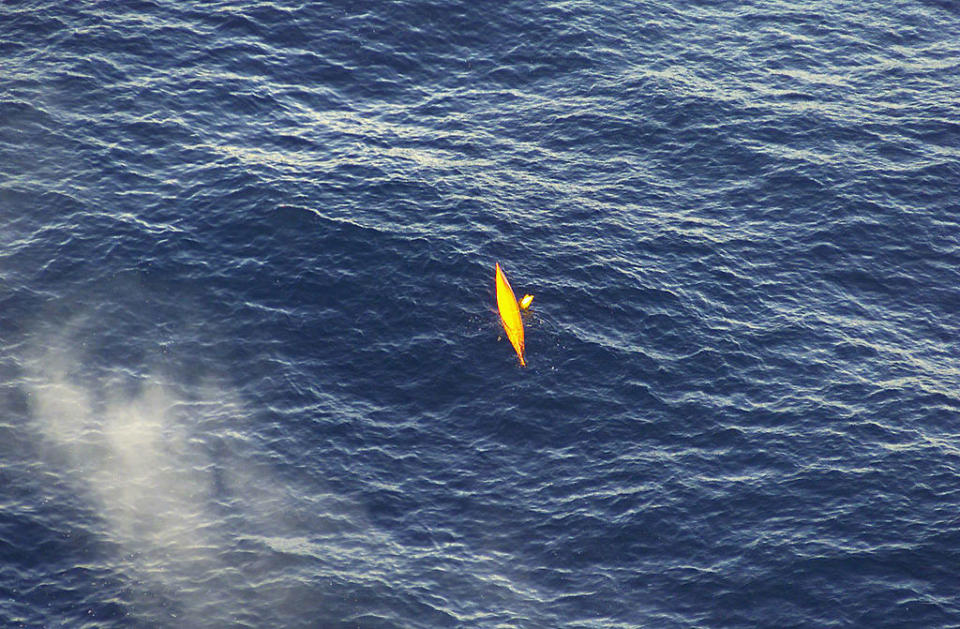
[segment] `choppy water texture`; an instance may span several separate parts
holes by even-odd
[[[960,626],[960,371],[957,332],[960,321],[960,10],[955,2],[365,2],[4,2],[0,10],[0,621],[3,627],[851,627]],[[525,370],[500,332],[493,299],[493,262],[501,261],[516,291],[537,294],[527,328]]]

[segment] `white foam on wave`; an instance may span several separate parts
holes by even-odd
[[[197,405],[186,400],[156,377],[148,377],[135,387],[125,389],[116,382],[84,379],[81,374],[82,361],[63,345],[49,349],[29,362],[28,391],[34,424],[46,447],[51,448],[65,467],[57,472],[74,486],[101,519],[103,530],[98,532],[122,549],[115,565],[142,590],[172,594],[174,613],[200,614],[204,600],[191,584],[212,574],[225,574],[227,566],[219,557],[225,547],[217,527],[217,516],[209,509],[216,485],[210,457],[191,434],[190,420],[196,421]],[[233,599],[232,586],[224,582],[205,594],[212,600]]]
[[[339,526],[362,530],[367,524],[364,513],[349,500],[321,490],[330,500],[306,500],[296,486],[304,479],[283,480],[269,463],[269,455],[251,441],[250,416],[237,394],[228,387],[210,382],[187,387],[165,373],[137,377],[128,372],[94,377],[69,335],[27,359],[25,385],[34,427],[50,467],[96,516],[96,535],[118,551],[101,560],[124,581],[129,611],[148,624],[186,618],[196,626],[222,626],[261,617],[270,609],[273,615],[299,617],[303,607],[317,605],[317,593],[311,598],[291,594],[304,590],[298,574],[281,570],[284,563],[262,539],[323,535],[323,521],[336,520]]]

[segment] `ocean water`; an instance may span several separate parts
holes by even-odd
[[[0,627],[960,627],[960,5],[951,1],[641,2],[400,0],[395,2],[28,1],[0,3]],[[492,289],[497,260],[518,292],[537,295],[526,323],[526,369],[501,334]]]

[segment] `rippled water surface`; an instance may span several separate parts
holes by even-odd
[[[0,5],[0,625],[7,627],[960,627],[960,204],[960,8],[945,1],[681,2],[181,2],[6,2]],[[493,267],[499,260],[517,292],[537,295],[526,324],[526,369],[502,335],[494,307]]]

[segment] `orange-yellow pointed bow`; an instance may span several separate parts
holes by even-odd
[[[524,332],[519,307],[513,291],[498,262],[495,266],[496,282],[496,294],[498,309],[503,327],[520,360],[521,364],[525,366],[524,351]]]

